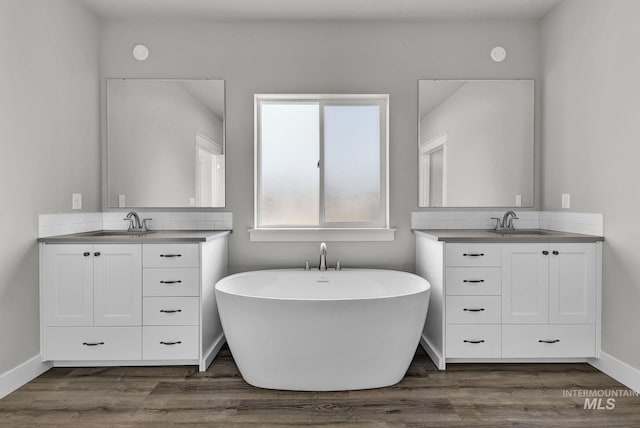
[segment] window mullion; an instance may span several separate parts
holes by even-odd
[[[324,174],[325,169],[324,156],[324,107],[327,102],[320,100],[319,103],[319,200],[319,227],[326,227],[325,216],[325,197]]]

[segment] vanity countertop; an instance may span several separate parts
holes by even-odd
[[[564,232],[549,230],[537,229],[528,234],[526,229],[517,230],[515,234],[501,233],[496,233],[490,230],[468,229],[414,229],[414,232],[435,240],[452,243],[458,242],[499,243],[513,242],[514,243],[545,243],[549,242],[558,243],[578,243],[603,241],[605,237],[599,236]]]
[[[205,242],[220,238],[231,233],[229,230],[159,230],[138,234],[130,234],[122,233],[110,234],[107,230],[103,236],[97,235],[102,231],[97,231],[54,236],[38,238],[38,242],[51,244],[64,243],[103,243],[107,244],[156,243],[192,243]]]

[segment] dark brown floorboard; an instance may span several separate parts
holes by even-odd
[[[207,371],[201,374],[193,367],[54,368],[0,401],[0,427],[125,427],[186,425],[208,427],[256,427],[269,426],[292,427],[312,426],[369,427],[601,427],[640,427],[640,397],[617,398],[613,410],[584,409],[584,398],[562,396],[565,390],[614,390],[625,389],[621,384],[586,364],[451,364],[447,371],[438,371],[420,347],[406,376],[398,385],[381,389],[333,392],[299,392],[266,390],[253,387],[243,381],[228,350],[226,346]]]

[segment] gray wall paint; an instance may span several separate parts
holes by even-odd
[[[99,164],[98,21],[74,1],[0,0],[0,196],[0,344],[0,374],[39,353],[38,255],[36,242],[38,214],[71,211],[71,192],[82,192],[85,211],[99,210]]]
[[[247,230],[253,226],[253,93],[390,93],[390,209],[391,225],[398,228],[395,242],[384,243],[329,243],[329,261],[333,264],[338,257],[344,266],[367,266],[413,271],[415,262],[415,244],[410,228],[410,212],[417,208],[417,79],[490,79],[539,78],[539,39],[537,24],[533,21],[487,21],[431,23],[223,23],[197,21],[149,22],[110,20],[103,23],[101,59],[102,78],[125,77],[183,78],[226,78],[227,186],[227,208],[234,212],[234,232],[229,240],[231,271],[303,265],[305,258],[315,262],[318,252],[318,243],[250,243]],[[150,48],[150,58],[144,62],[136,62],[131,55],[131,47],[137,43],[144,43]],[[509,53],[506,61],[498,65],[489,59],[489,49],[498,44],[506,47]]]
[[[571,193],[572,212],[604,212],[605,230],[603,284],[603,351],[640,369],[640,343],[637,339],[637,327],[640,322],[640,266],[639,262],[640,241],[638,185],[640,181],[640,171],[638,167],[640,130],[640,57],[637,52],[640,41],[640,27],[637,22],[640,15],[640,2],[632,0],[596,0],[588,2],[574,0],[563,3],[543,20],[541,29],[543,57],[544,85],[543,207],[548,210],[560,210],[562,193]]]

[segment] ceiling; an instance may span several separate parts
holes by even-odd
[[[469,19],[534,19],[541,18],[563,0],[78,0],[83,2],[98,15],[105,18],[194,18],[224,21],[362,21],[372,20],[379,21],[423,21]]]

